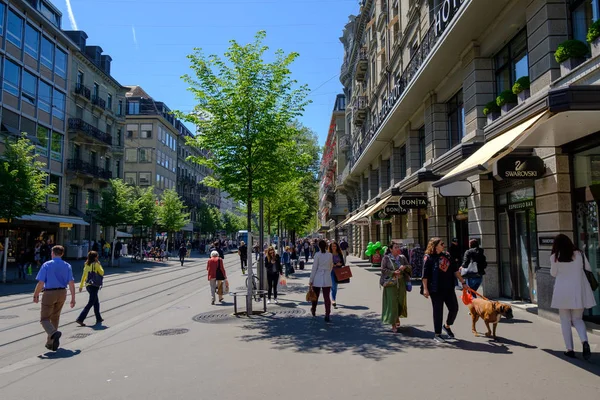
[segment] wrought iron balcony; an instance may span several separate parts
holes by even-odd
[[[81,119],[77,118],[70,118],[68,122],[69,122],[69,130],[74,131],[78,131],[82,132],[91,137],[111,146],[112,146],[112,136],[87,123]]]
[[[89,88],[88,88],[82,84],[77,83],[74,89],[74,93],[85,98],[89,100],[91,99],[91,92]]]
[[[356,67],[355,75],[355,79],[360,82],[365,80],[368,67],[368,54],[367,49],[368,48],[364,47],[360,49],[357,60]]]
[[[112,171],[104,169],[85,161],[78,159],[69,159],[67,164],[68,170],[73,172],[80,173],[93,176],[101,179],[108,180],[112,179]]]
[[[105,109],[106,107],[106,101],[99,96],[97,95],[93,95],[91,101],[92,99],[92,103],[100,108]]]
[[[366,118],[367,112],[368,101],[366,96],[359,96],[356,101],[353,108],[353,121],[356,126],[362,126]]]
[[[350,135],[342,135],[344,136],[340,136],[338,140],[338,146],[340,151],[345,151],[349,149],[350,147]]]

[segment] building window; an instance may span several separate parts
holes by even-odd
[[[11,10],[9,9],[8,15],[7,26],[7,37],[8,41],[15,45],[16,47],[21,48],[22,44],[23,30],[23,19]]]
[[[86,209],[92,208],[91,207],[96,205],[96,195],[94,191],[88,189],[86,192],[86,199],[85,201]]]
[[[571,0],[572,34],[573,38],[585,42],[588,30],[593,21],[600,19],[600,0]]]
[[[18,97],[19,95],[20,80],[21,68],[17,65],[5,58],[4,67],[4,82],[3,87],[5,91],[13,95]]]
[[[138,152],[137,149],[126,149],[125,156],[125,162],[137,162],[137,156]]]
[[[452,148],[460,143],[464,136],[465,128],[464,126],[465,122],[465,118],[463,98],[463,92],[462,89],[447,102],[448,118],[449,148]]]
[[[527,35],[525,30],[523,30],[515,36],[495,57],[496,73],[496,85],[497,95],[507,90],[511,90],[516,80],[524,76],[528,76],[529,72],[527,46]]]
[[[35,59],[37,60],[39,55],[40,32],[33,27],[29,24],[26,24],[25,31],[25,52]]]
[[[41,47],[41,64],[45,66],[52,71],[54,62],[54,44],[48,39],[44,36],[42,36]]]
[[[61,134],[53,131],[52,133],[51,150],[51,158],[56,161],[61,161],[62,163],[62,154],[64,138],[64,135]]]
[[[152,138],[152,131],[153,127],[152,124],[141,124],[140,133],[140,138],[143,139],[148,139]]]
[[[107,96],[106,106],[108,110],[112,111],[112,96],[113,95],[109,94]]]
[[[104,162],[104,168],[106,171],[110,171],[111,169],[111,158],[109,157],[105,157]]]
[[[80,87],[84,85],[84,77],[85,77],[83,72],[78,70],[77,75],[76,81],[77,87]]]
[[[65,94],[55,89],[54,88],[53,97],[53,102],[52,100],[53,107],[53,116],[62,121],[64,121],[65,117]]]
[[[48,147],[50,132],[50,130],[44,127],[40,126],[38,126],[36,136],[39,142],[40,143],[36,146],[37,148],[37,154],[44,156],[48,156]]]
[[[400,149],[399,161],[400,173],[400,178],[401,180],[405,178],[406,176],[407,168],[406,149],[406,145],[403,145]]]
[[[419,157],[419,166],[422,167],[426,160],[426,151],[425,132],[425,128],[424,126],[419,129],[418,134]]]
[[[151,173],[149,172],[140,172],[139,175],[139,185],[142,186],[148,186],[152,184],[151,179]]]
[[[127,138],[130,139],[136,139],[138,135],[138,125],[136,124],[128,124],[127,127]]]
[[[135,115],[139,114],[140,110],[140,103],[136,101],[129,101],[127,104],[128,108],[127,110],[127,114],[131,115]]]
[[[137,174],[134,172],[129,172],[125,173],[125,182],[128,184],[133,185],[137,185]]]
[[[37,79],[38,78],[26,71],[23,71],[22,96],[23,100],[35,106],[37,94],[37,88],[38,84]]]
[[[122,116],[123,114],[123,102],[124,101],[120,100],[118,102],[118,107],[117,114],[118,116]]]
[[[122,130],[120,127],[118,130],[117,128],[116,141],[116,145],[118,146],[122,146]]]
[[[48,197],[48,203],[55,204],[60,204],[60,187],[61,179],[60,177],[56,175],[50,174],[49,177],[49,184],[54,184],[54,188],[51,194],[48,194],[47,199]]]
[[[93,94],[92,92],[93,98],[98,98],[99,96],[99,84],[95,82],[94,81],[93,88]]]
[[[56,53],[55,72],[58,76],[64,78],[62,79],[66,79],[67,75],[67,54],[61,50],[57,48]]]
[[[39,80],[39,89],[38,104],[39,102],[38,108],[48,113],[52,112],[51,111],[52,97],[52,88],[41,80]]]
[[[3,35],[4,33],[4,20],[6,9],[6,5],[5,7],[4,3],[0,3],[0,35]]]
[[[115,162],[115,166],[116,178],[120,178],[121,176],[121,160],[116,160]]]
[[[147,163],[151,162],[151,149],[140,148],[139,151],[139,162],[142,162]]]
[[[42,14],[43,15],[51,22],[57,27],[60,28],[61,24],[60,18],[58,14],[53,11],[49,5],[42,1],[40,5],[40,10]]]

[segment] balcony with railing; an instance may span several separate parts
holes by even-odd
[[[340,136],[338,140],[338,147],[340,151],[345,151],[349,149],[350,147],[350,135],[342,135],[344,136]]]
[[[74,88],[73,92],[77,95],[82,97],[88,100],[91,100],[91,90],[82,84],[78,83],[74,86]]]
[[[104,169],[85,161],[78,159],[69,159],[67,165],[67,172],[73,172],[91,176],[102,179],[107,180],[112,179],[112,171]]]
[[[353,119],[354,125],[358,126],[362,126],[365,121],[367,113],[368,101],[367,96],[359,96],[354,104],[353,109]]]
[[[70,118],[68,122],[69,122],[69,130],[75,132],[81,132],[88,136],[93,138],[108,145],[112,146],[112,136],[104,132],[79,118]]]
[[[368,53],[366,47],[362,47],[359,51],[356,64],[355,75],[355,79],[360,82],[365,80],[368,67]]]
[[[337,189],[341,189],[344,185],[349,175],[350,171],[350,164],[347,164],[342,171],[337,177],[336,180],[336,187]]]
[[[106,109],[106,101],[103,99],[98,95],[93,95],[91,99],[93,105],[94,105],[102,109]]]

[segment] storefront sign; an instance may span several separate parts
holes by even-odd
[[[370,224],[370,220],[367,218],[360,218],[360,219],[353,221],[352,224],[360,226],[365,226]]]
[[[442,4],[438,4],[438,12],[434,15],[435,33],[436,36],[440,36],[441,33],[443,33],[448,24],[451,20],[464,1],[465,0],[443,0]]]
[[[468,181],[464,180],[462,181],[458,181],[447,184],[439,187],[439,191],[441,196],[446,197],[466,197],[471,195],[473,191],[472,184]]]
[[[532,200],[527,200],[529,201],[519,202],[521,203],[509,204],[508,206],[508,210],[519,210],[529,208],[533,208],[534,206],[534,201]]]
[[[399,206],[402,208],[409,209],[423,209],[427,208],[427,198],[423,197],[404,197],[406,198],[401,198],[399,202]]]
[[[400,207],[399,205],[388,204],[383,210],[386,214],[391,215],[404,215],[408,213],[408,209]]]
[[[539,239],[539,245],[542,246],[553,246],[554,242],[554,237],[552,236],[540,236]]]
[[[73,224],[71,223],[59,223],[59,227],[62,228],[69,228],[69,229],[73,227]]]
[[[497,161],[494,165],[494,176],[503,179],[537,179],[542,177],[545,172],[545,166],[543,160],[538,156],[516,157],[510,156],[509,157],[505,157]]]
[[[392,215],[391,215],[387,213],[383,210],[378,210],[373,216],[374,219],[379,220],[388,220],[392,218]]]

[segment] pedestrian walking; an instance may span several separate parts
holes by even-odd
[[[39,301],[40,292],[44,291],[42,298],[40,323],[47,334],[46,344],[46,348],[50,350],[55,351],[59,348],[60,344],[59,340],[62,334],[59,330],[60,314],[67,297],[67,285],[71,294],[70,306],[72,309],[75,305],[75,288],[73,275],[71,265],[61,260],[64,253],[64,246],[57,245],[52,248],[52,259],[44,263],[40,269],[36,277],[37,283],[33,296],[33,300],[36,305]]]
[[[349,247],[348,243],[345,238],[342,238],[341,242],[340,242],[339,246],[344,256],[347,257],[348,255],[348,247]]]
[[[460,269],[461,276],[466,280],[468,286],[475,291],[478,289],[482,282],[482,278],[485,273],[485,269],[487,266],[487,261],[483,249],[479,247],[479,242],[476,238],[469,241],[469,249],[465,251]],[[476,298],[476,293],[471,295]]]
[[[421,279],[423,274],[424,253],[423,249],[420,244],[417,243],[412,250],[410,256],[410,261],[412,268],[412,277]]]
[[[392,332],[396,333],[400,323],[400,318],[407,318],[407,286],[410,282],[411,272],[411,267],[405,256],[401,253],[401,249],[399,243],[391,242],[388,248],[391,251],[384,256],[381,264],[381,271],[380,284],[383,288],[382,311],[382,322],[392,326]]]
[[[284,266],[285,276],[287,279],[292,272],[291,259],[291,251],[289,247],[290,246],[286,246],[284,251],[282,255],[282,262]]]
[[[316,316],[316,309],[319,296],[322,290],[325,307],[325,321],[330,323],[331,303],[330,294],[332,283],[331,273],[333,266],[333,258],[331,253],[327,252],[327,246],[325,240],[321,240],[318,242],[319,252],[315,254],[309,282],[309,286],[316,293],[316,300],[312,302],[311,312],[313,316]]]
[[[292,244],[290,256],[291,264],[293,269],[299,268],[298,267],[298,261],[299,257],[297,252],[296,250],[296,246],[295,246]]]
[[[98,293],[102,285],[102,279],[98,279],[97,276],[104,277],[104,271],[98,259],[98,253],[94,251],[90,251],[88,254],[87,259],[84,265],[84,269],[79,288],[79,292],[82,292],[84,284],[89,295],[88,302],[76,320],[76,322],[81,326],[86,326],[84,322],[91,308],[93,307],[97,326],[103,322],[100,311],[100,305]]]
[[[455,337],[451,327],[455,320],[458,313],[458,303],[455,291],[455,278],[459,280],[465,287],[466,283],[458,271],[458,265],[451,260],[450,256],[445,250],[445,244],[440,238],[434,237],[429,242],[425,252],[424,270],[422,286],[424,296],[431,299],[433,311],[434,327],[434,340],[438,343],[442,343],[443,339],[441,336],[442,328],[451,339]],[[443,307],[445,303],[448,309],[447,322],[443,325]]]
[[[559,310],[562,333],[567,351],[563,353],[568,357],[575,358],[572,330],[571,326],[575,327],[581,341],[583,349],[583,358],[587,360],[591,357],[591,353],[585,324],[582,319],[584,309],[594,307],[596,303],[593,292],[583,270],[592,271],[589,262],[583,253],[573,243],[569,237],[563,234],[559,234],[555,237],[551,253],[550,263],[551,267],[550,272],[552,276],[556,278],[551,303],[551,307]]]
[[[307,263],[309,258],[310,252],[310,247],[311,247],[307,239],[306,239],[303,245],[305,259],[305,263]]]
[[[247,246],[244,241],[240,241],[240,245],[238,248],[238,255],[240,256],[240,260],[242,272],[242,274],[246,274],[247,266],[247,258],[248,254],[247,250],[248,250]]]
[[[337,310],[337,305],[336,301],[337,297],[338,281],[335,274],[335,269],[345,266],[345,261],[343,252],[336,242],[332,241],[329,246],[329,251],[332,255],[332,261],[333,265],[331,273],[332,284],[331,289],[332,306]]]
[[[222,249],[222,247],[219,240],[217,240],[213,243],[213,247],[210,248],[209,251],[212,255],[212,251],[217,251],[218,254],[221,259],[224,259],[224,253]]]
[[[215,305],[215,293],[216,291],[219,297],[219,302],[223,302],[223,283],[227,278],[226,271],[224,267],[224,263],[218,252],[219,251],[214,250],[210,253],[211,257],[207,262],[208,279],[210,283],[211,293],[211,305]]]
[[[41,256],[40,254],[42,245],[40,241],[36,242],[34,250],[34,259],[36,266],[36,268],[39,268],[41,264]]]
[[[184,264],[184,260],[187,255],[188,251],[188,249],[186,248],[184,243],[181,243],[181,245],[178,251],[179,259],[182,267]]]
[[[268,299],[267,303],[271,303],[271,296],[273,293],[273,298],[276,305],[278,303],[277,296],[277,288],[280,276],[283,275],[283,271],[280,257],[275,251],[274,247],[269,247],[266,252],[265,265],[267,278],[268,288]]]

